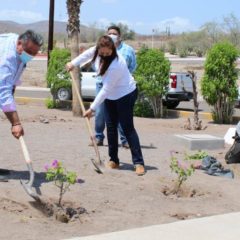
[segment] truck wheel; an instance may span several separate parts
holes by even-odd
[[[168,101],[164,101],[163,104],[165,106],[169,109],[173,109],[177,107],[178,106],[180,102],[176,100],[166,100]]]
[[[70,89],[64,88],[59,88],[57,91],[57,95],[56,93],[57,99],[58,99],[62,101],[69,100],[70,100],[72,96],[71,91]]]

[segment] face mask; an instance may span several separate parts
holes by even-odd
[[[21,61],[25,64],[30,61],[31,61],[34,56],[31,55],[24,51],[19,55]]]
[[[110,36],[113,41],[115,45],[116,44],[118,40],[118,36],[113,34],[109,34],[109,38]]]

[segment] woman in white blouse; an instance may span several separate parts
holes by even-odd
[[[118,55],[114,44],[110,36],[105,35],[100,37],[96,46],[92,47],[85,51],[66,65],[68,72],[77,66],[81,66],[90,61],[94,64],[98,74],[102,77],[103,87],[96,97],[94,101],[83,117],[92,117],[94,111],[103,101],[105,105],[105,114],[107,129],[107,134],[110,159],[108,163],[108,166],[113,169],[119,169],[118,146],[118,133],[117,129],[118,123],[120,123],[128,141],[132,155],[132,159],[137,175],[142,175],[145,173],[144,162],[137,132],[134,127],[133,116],[133,110],[135,102],[136,101],[138,92],[136,87],[136,83],[129,71],[124,58],[120,55]]]

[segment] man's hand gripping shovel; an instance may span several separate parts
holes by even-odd
[[[90,137],[91,141],[92,141],[97,158],[97,160],[93,159],[91,159],[93,165],[94,165],[96,172],[101,173],[105,172],[104,171],[104,164],[100,158],[100,155],[98,147],[96,143],[90,123],[89,118],[85,117],[86,123]],[[75,91],[77,95],[77,97],[79,101],[81,109],[83,113],[84,114],[86,110],[85,109],[82,98],[77,87],[76,81],[75,79],[72,71],[69,71],[70,75],[72,79],[72,83]]]

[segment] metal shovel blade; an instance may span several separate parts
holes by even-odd
[[[95,170],[96,172],[100,174],[103,174],[105,169],[105,167],[103,163],[101,162],[100,164],[98,163],[93,159],[91,159],[93,166],[94,164]]]
[[[37,201],[40,201],[40,199],[38,195],[32,190],[32,187],[34,179],[34,171],[31,163],[27,163],[27,166],[29,171],[30,177],[29,181],[25,182],[21,179],[20,178],[20,183],[21,183],[24,189],[27,193],[29,195]]]

